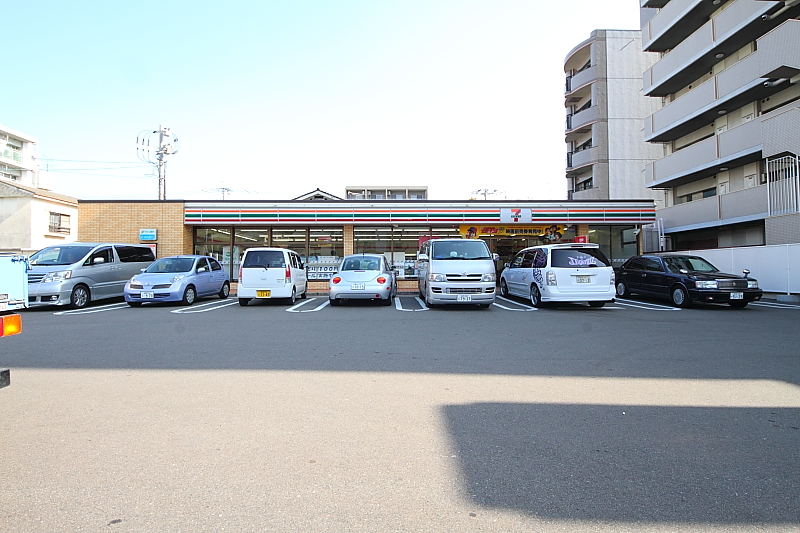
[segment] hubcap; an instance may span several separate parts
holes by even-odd
[[[80,307],[86,305],[88,298],[87,292],[84,289],[80,288],[75,291],[75,304]]]

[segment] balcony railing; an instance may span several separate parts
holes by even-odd
[[[67,227],[56,225],[51,224],[48,231],[51,233],[64,234],[70,234],[70,227]]]
[[[767,214],[767,190],[765,186],[758,186],[752,188],[684,203],[658,210],[658,217],[663,219],[665,228],[674,228],[690,226],[701,227],[709,227],[729,223],[760,218]]]

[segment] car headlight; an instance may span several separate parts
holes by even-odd
[[[717,289],[718,285],[717,281],[713,280],[707,281],[701,281],[699,280],[695,282],[697,288],[702,289]]]
[[[177,282],[181,280],[185,277],[185,274],[178,274],[171,279],[170,282],[173,283]]]
[[[61,271],[53,272],[46,274],[42,280],[42,282],[60,282],[67,279],[71,278],[72,272],[68,270],[66,271]]]
[[[484,282],[495,282],[496,280],[496,274],[494,273],[485,273],[487,274],[483,274],[481,281]]]
[[[755,280],[748,280],[748,289],[757,289],[758,287],[758,282]]]
[[[442,274],[438,274],[430,273],[429,276],[429,281],[438,282],[443,282],[447,281],[446,276],[447,275]]]

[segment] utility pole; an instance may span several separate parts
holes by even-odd
[[[503,191],[496,190],[491,190],[484,188],[485,189],[481,189],[473,191],[472,190],[472,194],[482,195],[484,200],[487,200],[489,195],[497,194]]]
[[[157,167],[159,185],[158,200],[166,200],[166,157],[177,153],[179,148],[179,144],[177,136],[172,133],[169,127],[165,127],[160,125],[158,130],[144,130],[137,135],[137,155],[140,160],[151,163]],[[158,142],[157,146],[151,146],[151,139],[154,134],[158,134]]]

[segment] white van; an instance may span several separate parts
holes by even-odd
[[[239,273],[237,295],[240,306],[245,306],[253,299],[262,299],[285,298],[292,305],[295,301],[296,297],[305,298],[307,293],[307,271],[298,254],[292,250],[281,248],[254,247],[246,249],[242,258]]]
[[[517,253],[510,264],[506,264],[501,276],[500,289],[502,296],[514,295],[529,298],[534,307],[541,307],[547,303],[564,302],[586,302],[593,307],[601,307],[607,303],[613,302],[616,294],[615,283],[615,274],[610,262],[600,249],[598,244],[590,243],[567,243],[537,246],[524,249]]]
[[[477,304],[483,307],[488,307],[495,301],[496,278],[495,261],[498,257],[490,252],[486,243],[479,239],[460,239],[435,239],[424,242],[418,254],[418,287],[419,295],[429,307],[440,304]]]
[[[152,250],[148,245],[108,243],[90,243],[75,242],[66,244],[50,246],[37,252],[30,257],[28,276],[28,298],[30,307],[46,305],[69,305],[74,308],[83,308],[91,301],[122,296],[126,282],[151,264],[156,259]]]

